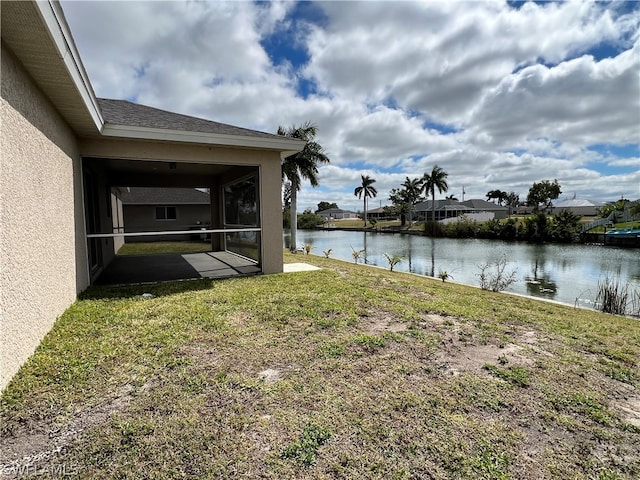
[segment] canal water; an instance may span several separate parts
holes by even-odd
[[[331,258],[353,261],[352,251],[364,250],[359,261],[372,265],[388,268],[389,264],[384,254],[401,256],[403,260],[395,266],[395,270],[437,277],[441,271],[445,271],[457,282],[473,285],[480,285],[478,275],[481,265],[494,264],[506,259],[506,272],[516,271],[516,281],[506,291],[554,300],[573,305],[577,304],[584,307],[592,306],[597,293],[598,283],[608,278],[629,284],[630,289],[640,294],[640,250],[594,245],[529,244],[522,242],[507,242],[492,240],[432,238],[413,235],[333,230],[298,230],[298,246],[311,244],[311,254],[323,256],[323,252],[331,249]],[[289,231],[284,233],[284,246],[288,248],[290,241]]]

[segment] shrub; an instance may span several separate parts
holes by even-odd
[[[550,233],[553,240],[558,242],[567,243],[578,242],[581,231],[579,222],[582,217],[567,210],[563,210],[553,217],[553,222]]]
[[[599,310],[605,313],[609,313],[619,315],[624,315],[626,312],[629,293],[628,284],[621,284],[618,278],[614,280],[607,277],[601,282],[598,282],[598,292],[596,298],[596,304]]]
[[[393,270],[396,264],[400,263],[403,259],[403,257],[399,255],[395,254],[392,256],[386,253],[383,253],[384,257],[386,258],[390,268],[390,271],[394,271]]]
[[[492,264],[488,263],[479,266],[480,270],[476,275],[479,279],[481,289],[485,290],[500,291],[504,290],[512,284],[516,282],[516,277],[517,269],[509,272],[506,271],[507,263],[506,258],[502,257],[500,260]]]
[[[501,236],[501,231],[502,227],[498,219],[492,219],[482,224],[478,232],[478,237],[488,239],[499,239]]]
[[[542,243],[548,239],[548,223],[546,214],[542,213],[538,213],[524,219],[524,227],[520,232],[521,234],[520,239],[521,239],[536,243]]]
[[[443,270],[439,272],[438,277],[439,278],[441,279],[443,283],[448,279],[453,278],[449,273]]]
[[[303,214],[298,215],[298,223],[297,225],[299,229],[313,229],[325,222],[325,219],[321,216],[317,215],[313,213],[309,210],[305,210]]]
[[[515,240],[517,237],[517,232],[518,232],[516,219],[511,218],[501,225],[500,235],[501,239],[506,240]]]
[[[447,237],[454,238],[475,238],[477,234],[478,229],[478,225],[475,221],[470,219],[467,216],[463,215],[458,218],[458,220],[447,224],[444,228]]]
[[[436,221],[428,221],[424,223],[424,228],[423,232],[424,236],[437,237],[446,237],[446,232],[442,224]]]
[[[364,252],[365,254],[365,250],[364,249],[360,250],[356,250],[352,247],[351,246],[352,251],[352,255],[354,259],[354,263],[356,263],[356,265]]]

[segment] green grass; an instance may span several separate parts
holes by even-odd
[[[605,227],[606,226],[601,226],[593,228],[594,229],[589,230],[589,233],[604,233],[613,229],[636,229],[640,228],[640,221],[634,221],[630,222],[628,221],[626,222],[620,222],[616,223],[613,227],[609,226]]]
[[[118,255],[139,255],[150,254],[173,253],[193,253],[210,251],[211,247],[210,243],[204,242],[178,242],[180,241],[170,242],[145,242],[125,243],[117,252]]]
[[[363,228],[363,220],[359,219],[346,219],[344,220],[338,220],[331,223],[332,227],[334,226],[338,228],[351,229],[359,229]],[[396,228],[401,226],[400,220],[380,220],[374,225],[368,220],[366,228],[373,229]],[[422,224],[417,224],[409,227],[408,221],[402,229],[422,231]]]
[[[362,219],[346,219],[342,220],[337,220],[332,222],[331,225],[340,228],[363,228],[364,223]],[[385,220],[381,221],[378,221],[374,227],[369,220],[367,223],[367,228],[376,228],[381,227],[381,228],[390,227],[400,226],[400,221],[392,220]]]
[[[9,459],[30,456],[40,478],[56,477],[53,465],[68,465],[82,478],[153,478],[530,479],[640,479],[640,429],[628,413],[640,396],[640,322],[401,273],[395,273],[311,255],[304,260],[322,267],[320,271],[139,286],[91,288],[64,314],[2,394],[0,416],[0,460],[6,472]],[[298,261],[298,257],[285,253],[285,261]],[[59,454],[36,455],[60,448]]]

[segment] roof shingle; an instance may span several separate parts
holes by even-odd
[[[282,140],[283,136],[243,128],[190,116],[171,112],[122,100],[97,98],[101,110],[106,124],[136,127],[173,130],[248,137],[253,137]]]

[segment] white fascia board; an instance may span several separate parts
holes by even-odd
[[[102,130],[104,123],[96,98],[89,80],[74,42],[69,28],[65,20],[58,2],[50,0],[34,2],[54,43],[60,59],[62,60],[98,131]]]
[[[284,137],[282,139],[209,133],[144,127],[138,127],[109,124],[105,124],[102,132],[102,136],[111,137],[150,140],[156,140],[174,142],[202,144],[235,147],[268,149],[295,153],[301,151],[305,145],[304,141],[291,139]]]

